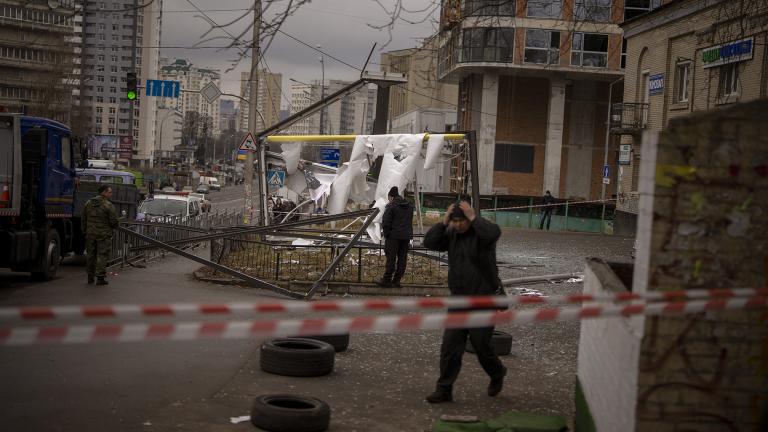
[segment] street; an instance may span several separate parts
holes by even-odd
[[[454,403],[433,407],[422,400],[432,389],[436,378],[440,336],[438,331],[352,335],[350,350],[337,354],[334,373],[319,378],[294,378],[267,374],[259,369],[259,340],[206,340],[179,342],[100,343],[80,345],[40,345],[0,348],[0,399],[5,407],[0,418],[5,431],[91,431],[252,430],[250,424],[231,425],[228,418],[248,415],[252,398],[263,393],[291,393],[316,396],[332,405],[331,431],[428,430],[441,414],[468,414],[490,419],[512,409],[573,417],[573,380],[578,342],[578,323],[550,323],[502,328],[513,335],[512,355],[502,359],[510,370],[503,393],[493,400],[485,395],[487,379],[472,355],[465,356],[464,369],[457,383]],[[171,255],[144,268],[115,269],[106,288],[86,284],[81,260],[67,258],[56,280],[35,284],[27,275],[0,272],[0,306],[35,305],[154,304],[172,302],[221,302],[254,301],[271,296],[268,292],[231,286],[221,286],[194,281],[189,274],[199,265]],[[633,240],[619,237],[506,229],[498,248],[502,277],[509,277],[583,270],[583,258],[590,256],[628,260]],[[565,294],[581,292],[581,282],[526,286],[543,294]],[[213,198],[222,206],[236,201],[237,189],[229,188]]]

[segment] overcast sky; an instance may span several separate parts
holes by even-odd
[[[393,40],[381,51],[388,38],[387,31],[370,28],[367,24],[384,24],[388,14],[373,0],[313,0],[288,19],[282,29],[286,33],[313,46],[320,44],[322,51],[354,66],[362,67],[374,41],[378,44],[367,70],[377,70],[381,52],[416,47],[420,40],[434,33],[432,20],[419,24],[398,23],[392,35]],[[227,23],[241,15],[253,4],[253,0],[163,0],[162,47],[191,47],[200,41],[202,35],[210,26],[197,16],[196,5],[218,24]],[[320,53],[279,33],[265,55],[267,64],[273,73],[283,73],[283,93],[289,96],[289,78],[307,82],[321,79]],[[222,91],[239,95],[240,83],[240,72],[250,69],[250,57],[242,62],[234,71],[224,74],[237,56],[237,50],[161,48],[161,56],[190,59],[195,66],[219,69],[222,73]],[[354,80],[361,73],[326,56],[325,61],[325,79],[341,79]],[[433,4],[435,0],[404,0],[410,10],[423,9]],[[254,17],[251,13],[248,18],[227,28],[232,35],[238,35]],[[209,41],[202,46],[219,47],[227,45],[227,39]],[[272,6],[272,10],[282,10],[287,1],[279,0]],[[207,36],[228,36],[224,30],[216,30]],[[380,0],[390,9],[395,0]],[[407,15],[412,19],[423,17],[424,13]],[[287,104],[284,99],[281,103],[284,108]],[[252,39],[250,32],[245,40]],[[263,0],[265,7],[269,0]]]

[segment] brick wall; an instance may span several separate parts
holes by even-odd
[[[683,289],[709,289],[725,287],[763,287],[768,285],[768,143],[768,101],[762,100],[672,120],[654,148],[652,138],[643,147],[644,154],[656,155],[653,161],[644,160],[638,239],[642,250],[638,254],[634,285],[640,292]],[[678,318],[653,317],[646,320],[640,356],[636,430],[671,431],[759,431],[768,430],[768,312],[733,311],[701,314]]]
[[[726,107],[734,103],[750,101],[765,96],[768,61],[766,42],[768,0],[736,0],[716,2],[702,2],[698,0],[678,0],[675,4],[624,26],[628,41],[624,93],[624,102],[635,103],[643,102],[643,72],[647,71],[650,75],[665,74],[664,94],[647,97],[650,104],[647,130],[659,131],[665,128],[670,120],[697,111]],[[703,68],[702,52],[707,48],[749,36],[755,36],[754,58],[739,63],[739,96],[724,99],[718,98],[719,67]],[[692,60],[689,101],[679,104],[675,99],[675,77],[677,64],[687,60]],[[618,202],[617,209],[634,212],[633,207],[637,194],[632,189],[633,171],[639,168],[635,164],[624,167],[619,192],[627,195],[627,203]],[[639,135],[633,139],[627,136],[622,137],[622,143],[633,144],[633,152],[640,153]],[[669,16],[680,16],[682,11],[699,9],[697,12],[665,23]],[[654,23],[654,27],[638,33],[639,27]]]

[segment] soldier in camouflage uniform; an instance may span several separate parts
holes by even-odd
[[[89,285],[95,281],[97,285],[107,285],[106,276],[106,265],[109,259],[112,239],[112,231],[118,227],[118,219],[117,212],[114,206],[109,200],[112,195],[112,188],[107,185],[101,185],[98,190],[99,195],[88,200],[82,213],[81,224],[82,231],[86,236],[87,269]]]

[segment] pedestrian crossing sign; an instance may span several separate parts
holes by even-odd
[[[278,188],[283,187],[285,178],[285,171],[268,170],[267,175],[267,184],[271,187],[276,187]]]

